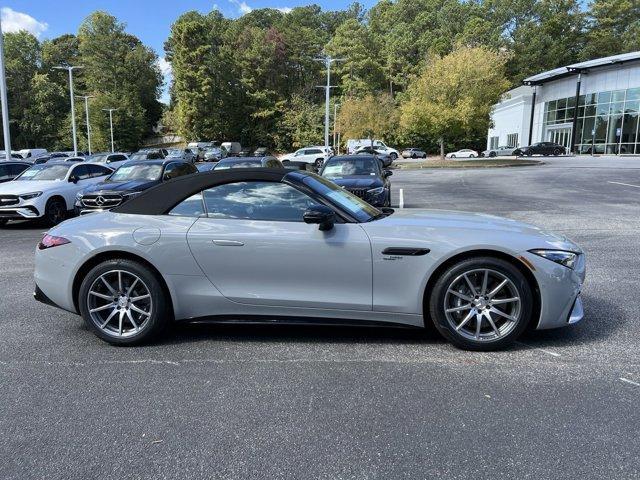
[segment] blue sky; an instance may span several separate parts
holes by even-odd
[[[67,33],[76,33],[79,25],[85,17],[95,10],[104,10],[126,23],[127,31],[137,36],[147,45],[154,49],[161,58],[164,54],[163,44],[169,34],[170,26],[177,17],[186,11],[195,10],[206,13],[217,7],[225,16],[235,18],[253,9],[269,7],[286,10],[293,7],[315,3],[328,10],[342,9],[351,4],[353,0],[212,0],[51,0],[2,0],[2,27],[5,32],[23,29],[30,31],[40,39],[52,38]],[[169,66],[160,59],[160,65],[169,81]],[[367,8],[376,3],[375,0],[359,0]],[[167,101],[166,86],[162,101]]]

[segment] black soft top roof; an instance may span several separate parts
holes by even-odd
[[[118,207],[112,209],[111,211],[117,213],[149,215],[160,215],[164,214],[184,199],[203,190],[222,184],[243,181],[281,181],[284,176],[291,171],[280,169],[250,168],[232,169],[197,173],[180,177],[151,188]]]

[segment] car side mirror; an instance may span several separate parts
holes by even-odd
[[[335,214],[332,209],[324,205],[313,205],[304,212],[303,219],[306,224],[318,224],[321,231],[327,231],[333,228],[335,221]]]
[[[76,184],[78,183],[79,179],[77,176],[73,175],[69,178],[69,182]]]
[[[385,178],[393,175],[393,172],[391,170],[385,169],[383,172],[383,174]]]

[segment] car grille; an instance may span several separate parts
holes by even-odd
[[[0,195],[0,207],[2,207],[16,205],[20,202],[18,196],[14,195]]]
[[[353,194],[359,197],[359,198],[366,199],[367,195],[367,190],[369,189],[363,188],[347,188],[348,191]]]
[[[85,208],[94,209],[109,209],[117,206],[121,204],[123,200],[122,195],[118,194],[91,194],[82,196],[82,204]]]

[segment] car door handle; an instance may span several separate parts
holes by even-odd
[[[244,243],[239,241],[229,240],[219,239],[215,239],[211,241],[216,245],[219,246],[244,246]]]

